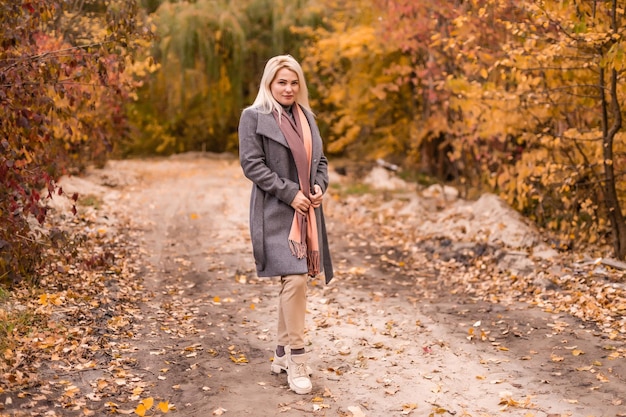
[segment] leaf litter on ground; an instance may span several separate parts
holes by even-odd
[[[105,409],[108,413],[139,414],[149,410],[148,381],[135,370],[133,358],[125,354],[134,351],[132,336],[141,333],[144,319],[136,305],[151,298],[138,275],[136,258],[141,252],[134,237],[136,230],[127,219],[102,219],[93,209],[83,208],[77,217],[52,216],[72,234],[83,237],[72,256],[50,252],[48,265],[42,272],[39,287],[17,287],[0,306],[0,319],[18,311],[29,312],[28,327],[16,328],[5,343],[0,364],[0,393],[6,398],[0,408],[20,409],[15,416],[49,412],[51,403],[65,412],[93,415],[93,409]],[[448,237],[420,231],[414,224],[414,214],[406,213],[406,199],[392,199],[381,206],[379,194],[344,198],[332,205],[333,215],[351,224],[358,233],[348,236],[356,255],[364,253],[365,241],[372,251],[364,257],[364,265],[339,271],[340,279],[357,281],[364,278],[369,269],[383,265],[408,279],[394,282],[408,289],[416,299],[436,298],[437,287],[493,303],[524,302],[552,313],[566,313],[585,321],[597,323],[601,333],[611,342],[623,342],[626,331],[626,298],[620,273],[583,260],[571,253],[537,261],[538,267],[529,274],[513,274],[498,267],[498,258],[502,249],[477,237],[467,247],[485,249],[478,255],[440,245]],[[157,312],[161,330],[176,339],[198,332],[193,323],[196,311],[181,297],[179,285],[161,289],[172,296]],[[324,328],[339,322],[326,295],[320,303],[327,313],[316,316],[316,326]],[[382,336],[394,338],[397,325],[392,319],[370,324],[372,337]],[[490,342],[489,332],[481,322],[474,322],[466,336],[481,342]],[[606,344],[607,360],[624,359],[626,352],[619,344]],[[233,294],[206,294],[205,301],[219,305],[235,301]],[[353,366],[366,369],[368,361],[378,361],[379,355],[359,352]],[[230,346],[227,353],[234,364],[247,364],[248,358],[235,346]],[[502,407],[530,406],[526,399],[502,397]],[[599,364],[580,369],[596,374],[600,383],[610,379],[598,369]],[[549,325],[556,336],[565,330],[569,324],[557,320]],[[164,398],[159,400],[158,410],[163,413],[177,409]],[[378,350],[388,350],[383,341],[363,341],[363,345]],[[189,357],[202,349],[191,344],[181,350],[180,355]],[[93,372],[99,375],[86,385],[80,376],[80,372]],[[438,277],[439,287],[421,285],[430,275]],[[391,397],[395,393],[383,377],[381,387]],[[339,343],[339,354],[351,354],[350,346]],[[373,301],[380,300],[388,295],[378,291],[372,293]],[[236,282],[246,284],[245,274],[234,273]],[[426,354],[437,348],[437,342],[422,347]],[[570,356],[581,356],[585,353],[572,347]],[[182,271],[188,263],[182,258],[177,261]],[[415,408],[402,405],[403,413],[409,414]],[[218,355],[217,349],[205,348],[207,354]],[[562,353],[553,352],[551,356],[561,362]],[[220,273],[224,267],[216,263],[212,268]],[[364,413],[356,405],[351,413]],[[354,318],[346,317],[346,322],[359,322]],[[336,369],[330,373],[341,375],[342,370]],[[223,414],[226,410],[218,407],[215,412]]]

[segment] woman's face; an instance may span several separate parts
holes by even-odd
[[[270,90],[274,98],[283,106],[291,106],[294,102],[299,90],[299,81],[296,73],[286,68],[281,68],[276,74],[270,85]]]

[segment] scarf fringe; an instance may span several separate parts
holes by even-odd
[[[298,258],[299,259],[301,259],[307,256],[307,247],[306,243],[297,242],[297,241],[289,239],[289,246],[292,254]]]
[[[310,251],[312,252],[308,253],[307,259],[307,263],[308,273],[310,276],[314,277],[320,273],[320,252],[318,251]]]
[[[307,245],[302,243],[297,242],[293,240],[289,240],[289,246],[291,251],[293,255],[297,257],[298,259],[307,258],[307,264],[308,274],[313,277],[320,273],[320,251],[311,251],[307,253]]]

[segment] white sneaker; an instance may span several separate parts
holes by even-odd
[[[271,372],[275,374],[279,374],[283,372],[287,372],[288,364],[288,354],[287,352],[281,357],[280,357],[274,353],[274,357],[271,364]],[[312,370],[307,364],[306,371],[309,377],[313,374]]]
[[[273,360],[271,364],[271,372],[276,374],[280,374],[282,372],[287,372],[287,357],[288,357],[287,353],[281,357],[279,357],[275,352]]]
[[[287,371],[289,387],[297,394],[301,395],[310,393],[312,389],[312,384],[307,371],[307,366],[306,362],[307,356],[306,354],[295,355],[287,354]]]

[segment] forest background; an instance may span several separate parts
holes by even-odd
[[[45,229],[46,199],[62,191],[55,183],[61,174],[79,173],[91,164],[101,165],[109,158],[197,151],[237,152],[236,128],[241,110],[253,101],[266,59],[287,52],[302,62],[329,157],[365,161],[384,159],[401,167],[402,176],[420,181],[455,184],[467,198],[489,190],[551,234],[554,247],[563,250],[592,249],[622,259],[626,258],[625,181],[626,146],[622,120],[626,101],[626,19],[623,5],[614,0],[475,0],[419,1],[255,0],[139,1],[117,0],[1,0],[0,13],[0,283],[8,286],[26,279],[34,280],[45,249],[55,244],[55,231]]]

